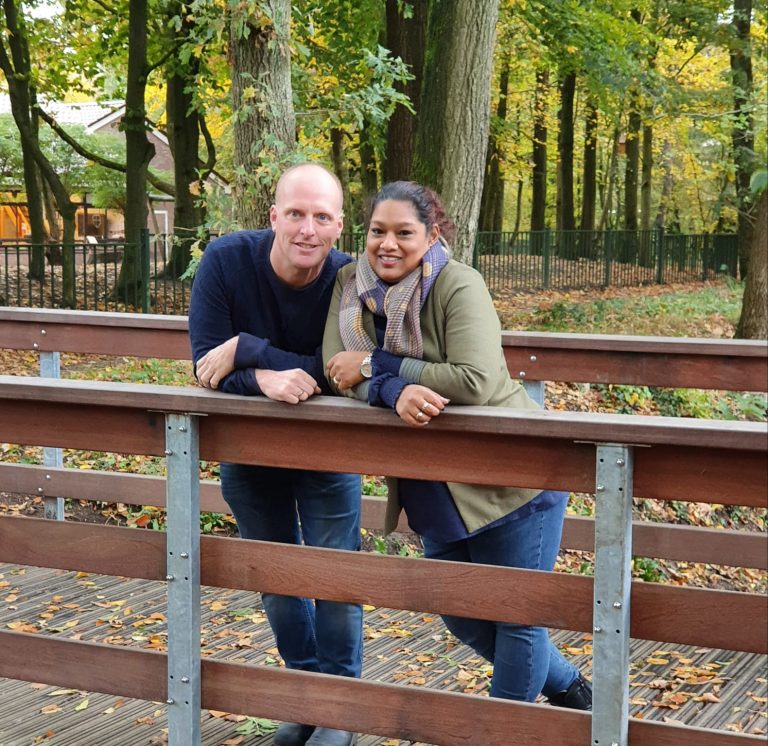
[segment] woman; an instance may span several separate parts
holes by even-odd
[[[395,182],[385,185],[372,201],[365,254],[339,271],[325,331],[323,350],[329,382],[337,391],[395,411],[409,426],[424,427],[450,403],[528,408],[537,408],[520,384],[510,379],[500,343],[500,323],[482,277],[474,270],[450,259],[447,243],[455,230],[435,192],[412,182]],[[546,570],[553,569],[559,547],[568,493],[402,479],[390,483],[387,530],[394,527],[400,508],[405,510],[411,528],[421,535],[427,558]],[[555,705],[591,710],[591,688],[572,664],[568,663],[551,642],[545,628],[446,616],[442,617],[450,631],[494,664],[490,696],[533,702],[541,692]]]

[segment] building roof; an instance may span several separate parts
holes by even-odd
[[[83,126],[91,133],[110,121],[115,115],[119,115],[124,107],[124,102],[119,100],[101,102],[89,102],[67,103],[47,101],[42,102],[45,109],[59,124],[77,124]],[[6,94],[0,94],[0,114],[11,114],[10,97]]]

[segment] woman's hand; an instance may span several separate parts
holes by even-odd
[[[418,427],[426,425],[441,413],[450,400],[446,398],[429,388],[418,384],[409,384],[402,391],[396,403],[396,411],[402,420],[411,426]]]
[[[329,373],[334,384],[339,391],[343,391],[351,388],[365,379],[359,370],[363,360],[369,353],[365,351],[342,351],[333,355],[328,362],[326,366]]]

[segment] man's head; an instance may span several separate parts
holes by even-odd
[[[276,186],[275,202],[270,209],[270,220],[275,237],[270,256],[271,265],[278,276],[289,285],[300,287],[307,285],[319,275],[326,257],[339,237],[343,227],[343,197],[340,183],[337,177],[321,165],[312,163],[304,163],[290,168],[283,173]]]

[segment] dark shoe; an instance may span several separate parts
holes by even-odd
[[[315,730],[315,726],[302,724],[290,723],[283,723],[278,728],[274,735],[273,742],[274,746],[304,746],[308,741]]]
[[[549,703],[555,706],[573,709],[588,711],[592,711],[592,690],[591,685],[580,673],[578,678],[570,685],[568,689],[549,698]]]
[[[306,742],[306,746],[354,746],[357,741],[357,735],[351,732],[321,727],[317,727],[310,739]]]

